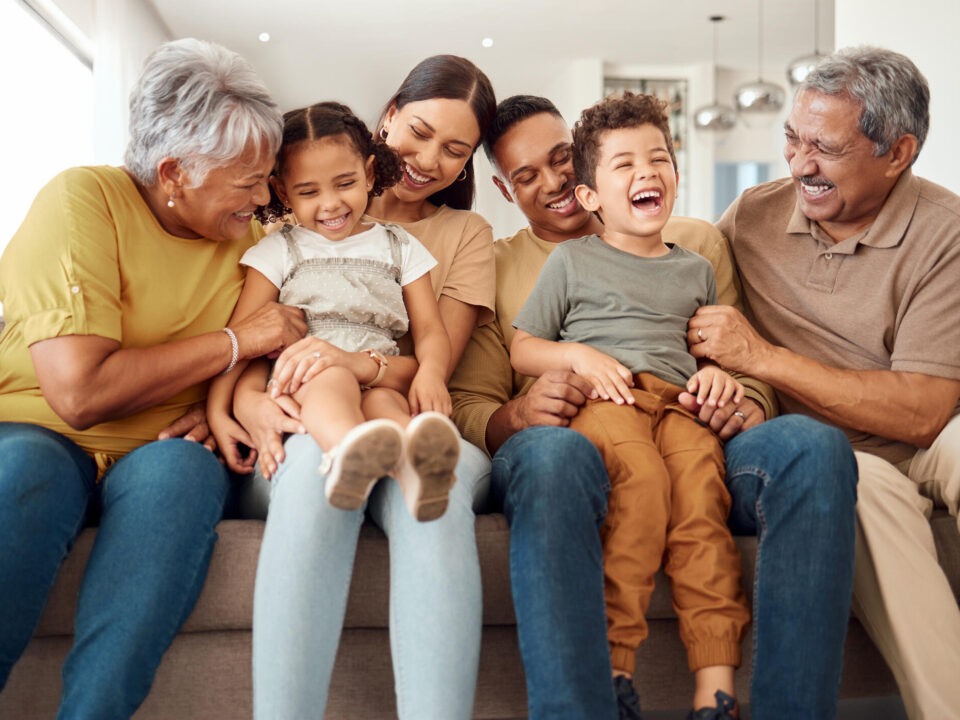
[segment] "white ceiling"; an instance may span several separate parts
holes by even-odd
[[[237,51],[252,62],[284,109],[324,99],[339,99],[352,105],[361,114],[370,119],[415,63],[431,54],[452,53],[469,57],[489,74],[499,98],[517,92],[542,93],[559,64],[588,57],[618,64],[685,65],[712,61],[712,29],[707,16],[720,13],[728,19],[720,25],[719,65],[748,71],[757,68],[757,0],[470,0],[337,0],[230,0],[220,3],[191,0],[152,0],[156,10],[175,37],[192,36],[217,41]],[[764,76],[785,85],[784,68],[792,58],[812,52],[814,43],[814,3],[820,1],[820,50],[833,48],[833,0],[764,0]],[[492,49],[481,48],[484,36],[495,40]],[[270,43],[259,42],[260,32],[270,32]]]

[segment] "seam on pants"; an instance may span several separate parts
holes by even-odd
[[[757,519],[759,527],[757,537],[757,549],[755,559],[752,605],[752,618],[751,623],[753,632],[752,645],[752,662],[756,661],[759,638],[760,595],[759,589],[762,567],[762,558],[763,538],[767,529],[767,523],[763,507],[762,490],[756,502]],[[761,479],[764,489],[769,486],[770,478],[761,468],[753,466],[740,469],[739,471],[728,478],[746,474],[751,474]]]

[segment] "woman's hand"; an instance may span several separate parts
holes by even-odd
[[[208,424],[206,413],[206,404],[202,402],[191,406],[186,413],[158,433],[157,439],[161,440],[180,437],[188,441],[201,443],[214,453],[217,448],[217,441]]]
[[[238,390],[234,398],[234,414],[250,438],[251,447],[255,448],[261,472],[269,480],[285,457],[282,439],[284,433],[304,434],[306,430],[300,421],[300,407],[292,397],[285,395],[273,400],[267,393],[243,388],[238,384]]]
[[[613,358],[587,345],[579,343],[564,344],[564,351],[568,358],[570,369],[587,379],[602,399],[611,400],[618,404],[634,404],[635,400],[629,389],[634,386],[633,376],[630,370]]]
[[[416,415],[422,412],[431,411],[439,412],[449,416],[452,411],[452,402],[446,386],[439,375],[431,373],[418,372],[413,380],[408,397],[411,415]]]
[[[275,364],[269,389],[271,397],[276,399],[282,395],[292,395],[303,385],[327,368],[336,366],[345,367],[356,374],[357,367],[368,354],[361,352],[347,352],[328,342],[312,336],[308,336],[294,343],[279,356]],[[358,376],[358,383],[362,382]]]
[[[301,308],[268,302],[240,320],[231,321],[230,327],[237,336],[239,359],[248,359],[280,352],[294,344],[305,335],[307,327]]]

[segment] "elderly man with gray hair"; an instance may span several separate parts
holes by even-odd
[[[765,381],[775,387],[783,411],[805,413],[844,429],[852,443],[859,465],[857,546],[854,586],[854,608],[894,673],[911,719],[960,718],[960,610],[938,561],[929,520],[933,505],[944,506],[956,517],[960,498],[960,324],[956,320],[960,271],[960,196],[911,173],[929,128],[929,88],[911,60],[888,50],[865,47],[840,51],[823,61],[801,85],[786,123],[785,154],[792,177],[749,189],[727,210],[718,225],[731,242],[743,284],[744,315],[729,307],[702,307],[690,322],[688,336],[693,353]]]

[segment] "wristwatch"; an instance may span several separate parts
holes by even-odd
[[[378,364],[378,371],[375,377],[368,383],[361,385],[361,389],[369,389],[378,385],[384,377],[388,364],[387,358],[379,352],[371,348],[361,351],[365,353]]]

